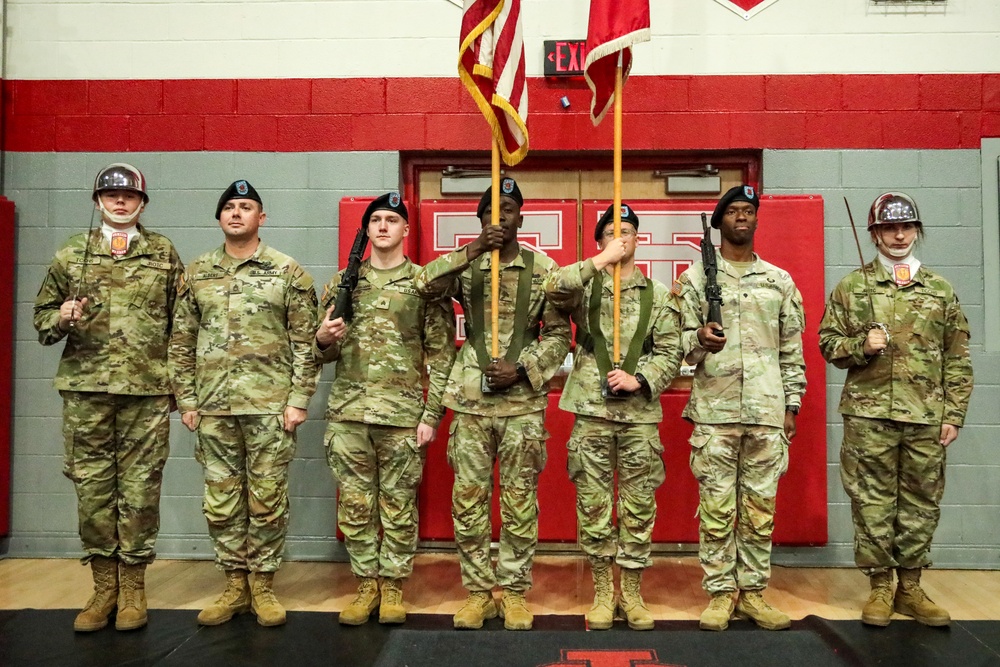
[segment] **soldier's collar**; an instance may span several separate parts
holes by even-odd
[[[267,264],[261,257],[266,249],[265,243],[260,240],[254,253],[250,256],[246,258],[237,258],[228,255],[225,250],[225,243],[218,247],[213,257],[213,265],[220,268],[226,268],[223,264],[224,260],[228,257],[230,267],[237,267],[245,263],[250,262],[258,264]]]
[[[634,267],[632,274],[629,277],[622,280],[620,286],[620,290],[629,289],[633,287],[645,288],[648,284],[648,280],[638,267]],[[607,279],[614,275],[609,271],[605,270],[606,275],[603,281],[603,290],[613,294],[613,281]]]
[[[501,268],[508,267],[512,267],[525,268],[525,264],[522,255],[524,248],[519,245],[518,253],[512,261],[505,264],[501,259],[500,264]],[[490,270],[492,252],[487,252],[478,260],[479,268],[485,271]]]
[[[865,267],[865,271],[874,277],[875,281],[879,283],[895,284],[895,280],[893,276],[880,260],[877,256]],[[921,265],[911,278],[908,284],[924,284],[923,265]]]
[[[137,222],[135,226],[136,230],[136,235],[129,243],[126,257],[132,257],[150,254],[150,249],[147,240],[147,233],[143,226]],[[88,238],[88,244],[90,244],[90,252],[108,257],[112,256],[111,251],[110,244],[104,234],[103,227],[96,227]]]
[[[410,275],[409,266],[412,264],[409,258],[404,257],[404,261],[391,269],[378,269],[372,266],[370,259],[365,259],[359,268],[359,278],[365,280],[374,286],[380,288],[388,284],[404,279]]]
[[[732,264],[730,261],[725,259],[720,252],[717,255],[717,262],[720,262],[723,269],[727,274],[733,277],[739,277]],[[745,275],[762,272],[759,267],[761,262],[759,255],[755,252],[753,252],[751,261]]]

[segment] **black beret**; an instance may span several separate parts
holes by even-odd
[[[506,177],[500,180],[500,188],[501,196],[505,196],[510,198],[517,203],[519,207],[523,205],[523,197],[515,180],[509,177]],[[492,185],[486,190],[481,199],[477,208],[477,218],[482,219],[486,208],[491,205]]]
[[[711,226],[717,229],[720,227],[724,213],[731,203],[739,201],[747,202],[753,205],[755,210],[759,209],[759,197],[756,190],[753,186],[743,185],[735,186],[729,190],[720,198],[711,218]]]
[[[224,192],[220,198],[217,206],[216,215],[217,220],[221,218],[221,213],[224,206],[227,202],[233,199],[248,199],[256,201],[263,208],[262,200],[257,192],[251,184],[245,180],[237,180],[230,185]]]
[[[400,215],[403,219],[408,221],[408,212],[406,206],[398,192],[389,192],[377,198],[369,204],[364,213],[361,223],[363,226],[367,224],[372,214],[377,211],[382,210],[392,211]]]
[[[613,222],[613,218],[612,211],[615,204],[611,204],[600,219],[597,224],[594,235],[595,241],[600,241],[600,239],[605,227]],[[631,223],[637,232],[639,227],[639,220],[633,209],[628,205],[622,202],[621,209],[621,221]]]

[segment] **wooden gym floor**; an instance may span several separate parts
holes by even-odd
[[[854,568],[802,568],[774,567],[766,598],[796,620],[812,614],[830,620],[857,620],[868,593],[867,579]],[[78,609],[85,604],[91,592],[90,570],[73,559],[0,559],[0,609]],[[337,612],[352,600],[357,585],[347,563],[315,562],[286,562],[275,579],[275,593],[289,611]],[[696,620],[709,599],[701,588],[701,571],[695,556],[660,556],[644,576],[642,593],[656,620]],[[526,597],[535,615],[582,615],[591,606],[593,591],[589,570],[582,555],[537,555],[534,567],[534,587]],[[224,587],[225,579],[210,561],[158,560],[147,570],[146,587],[150,609],[200,609],[214,601]],[[929,569],[923,576],[924,588],[932,599],[949,611],[955,620],[1000,620],[1000,571]],[[409,614],[454,614],[465,598],[455,554],[442,552],[421,553],[416,558],[414,573],[404,586],[404,598]]]

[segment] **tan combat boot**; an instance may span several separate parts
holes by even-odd
[[[379,581],[375,578],[361,578],[355,599],[340,612],[338,619],[339,624],[357,626],[367,622],[371,613],[380,606]]]
[[[258,624],[265,627],[272,627],[286,624],[286,611],[276,598],[273,592],[273,584],[274,572],[255,572],[251,590],[251,608],[257,619]]]
[[[485,620],[495,618],[498,611],[491,591],[470,591],[464,604],[453,619],[453,626],[457,629],[481,629]]]
[[[109,616],[114,612],[116,606],[118,594],[118,560],[101,556],[94,556],[90,562],[94,584],[94,592],[86,605],[76,617],[74,623],[74,630],[78,632],[92,632],[104,628],[108,623]]]
[[[144,587],[144,576],[146,564],[129,565],[124,563],[119,563],[119,585],[116,620],[115,628],[120,631],[132,630],[144,627],[147,623],[147,605]]]
[[[606,560],[591,562],[591,567],[595,593],[593,606],[586,614],[587,627],[592,630],[606,630],[612,628],[615,611],[615,601],[613,572],[611,562]]]
[[[898,568],[899,585],[895,593],[894,606],[896,612],[912,617],[922,624],[935,627],[949,625],[951,618],[948,612],[934,603],[926,594],[920,585],[921,569],[910,569]]]
[[[732,616],[735,607],[732,594],[728,592],[714,594],[708,606],[702,613],[700,617],[699,624],[700,629],[714,631],[723,631],[727,629],[729,621]]]
[[[786,614],[768,604],[764,599],[760,590],[746,590],[741,591],[735,609],[737,617],[752,620],[760,627],[767,630],[781,630],[789,628],[791,624],[790,619]]]
[[[229,621],[236,615],[245,613],[251,609],[251,596],[248,581],[248,573],[244,570],[226,570],[227,583],[226,588],[217,600],[198,614],[197,620],[200,625],[211,626],[219,625]]]
[[[533,615],[527,606],[523,592],[508,589],[504,589],[501,602],[499,613],[504,620],[504,627],[508,630],[531,630],[533,623]]]
[[[870,576],[871,593],[862,611],[861,619],[863,624],[881,627],[889,625],[893,609],[892,570],[888,570]]]
[[[626,569],[622,568],[621,573],[621,596],[619,602],[619,608],[627,620],[629,627],[635,630],[651,630],[654,626],[654,621],[641,595],[641,583],[642,569]]]
[[[381,599],[379,607],[379,623],[384,624],[401,624],[405,622],[406,618],[406,612],[403,604],[402,587],[402,580],[398,579],[386,579],[382,581],[381,592]]]

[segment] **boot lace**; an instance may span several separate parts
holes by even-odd
[[[270,605],[278,605],[278,602],[274,594],[269,581],[264,581],[260,579],[255,579],[252,593],[258,607]]]
[[[775,611],[763,597],[761,593],[757,591],[746,591],[741,596],[741,600],[746,604],[761,612]]]
[[[610,568],[606,566],[600,567],[594,569],[594,580],[595,592],[597,597],[612,597],[614,592],[612,576],[610,576]]]
[[[709,610],[727,613],[730,611],[729,606],[731,602],[731,597],[724,595],[717,595],[712,598],[709,605]]]
[[[229,574],[227,580],[227,585],[216,604],[220,606],[232,606],[241,598],[245,586],[244,579],[244,574],[235,572]]]
[[[354,606],[366,607],[369,603],[378,593],[378,589],[377,580],[366,578],[361,583],[358,588],[357,594],[351,604]]]
[[[515,591],[506,591],[503,597],[503,605],[508,610],[522,610],[527,611],[526,601],[522,593]]]
[[[387,606],[400,606],[402,603],[402,592],[398,584],[394,581],[386,581],[383,585],[382,590],[383,604]]]

